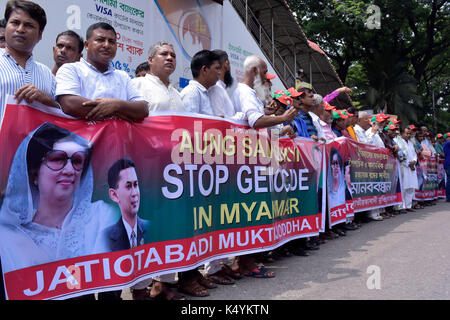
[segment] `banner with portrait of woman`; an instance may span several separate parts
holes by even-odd
[[[440,197],[445,197],[445,170],[443,164],[443,160],[438,160],[435,156],[431,157],[423,155],[419,160],[417,167],[416,165],[417,171],[418,182],[419,188],[415,192],[413,199],[417,201],[426,201],[438,199]]]
[[[142,123],[131,123],[116,119],[95,123],[65,117],[49,109],[18,105],[11,101],[7,106],[0,133],[0,144],[2,151],[0,177],[1,202],[0,213],[0,256],[7,299],[64,299],[95,292],[115,290],[132,286],[141,280],[162,274],[188,270],[214,259],[271,250],[293,239],[318,235],[322,227],[322,173],[323,145],[308,139],[271,138],[265,130],[255,131],[238,122],[230,122],[220,118],[180,113],[154,113]]]
[[[347,218],[352,217],[354,213],[398,204],[402,203],[402,198],[399,177],[399,169],[397,160],[388,149],[378,147],[365,144],[346,138],[339,138],[326,145],[327,173],[327,195],[328,219],[330,227],[345,222]]]

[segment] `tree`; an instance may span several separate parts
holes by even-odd
[[[338,0],[324,1],[292,0],[287,2],[300,18],[299,22],[308,37],[324,50],[332,61],[342,81],[349,86],[357,86],[361,88],[353,98],[376,111],[381,110],[399,115],[405,122],[413,121],[421,125],[433,115],[431,93],[435,91],[435,96],[439,101],[437,113],[448,112],[448,98],[450,94],[449,74],[450,38],[450,2],[443,0],[406,0],[400,1],[388,0],[364,1]],[[448,130],[448,122],[440,124],[443,131]],[[377,22],[377,17],[381,25],[370,26],[369,22]]]

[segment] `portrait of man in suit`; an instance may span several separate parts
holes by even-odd
[[[121,212],[121,219],[115,224],[107,228],[105,232],[108,246],[110,251],[118,251],[133,248],[144,244],[144,236],[150,222],[142,219],[138,217],[138,213],[140,205],[140,192],[138,179],[135,165],[131,159],[124,158],[115,162],[109,169],[108,174],[109,195],[112,201],[116,203],[119,207]]]

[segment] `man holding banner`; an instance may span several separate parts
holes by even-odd
[[[5,113],[6,99],[6,95],[13,95],[19,103],[24,100],[28,103],[32,103],[35,101],[56,108],[60,106],[54,101],[56,82],[49,68],[41,63],[34,61],[32,53],[34,48],[42,38],[43,32],[47,22],[45,11],[39,5],[29,1],[14,0],[7,3],[5,13],[6,26],[5,31],[5,40],[7,45],[5,49],[0,49],[0,124],[2,121]]]
[[[88,120],[100,121],[114,117],[133,122],[141,121],[148,116],[148,104],[136,89],[127,73],[123,71],[115,70],[111,63],[117,52],[116,32],[114,28],[106,23],[96,23],[88,28],[86,36],[85,46],[87,53],[86,60],[82,58],[80,62],[63,65],[58,71],[56,77],[56,95],[63,111],[71,116]]]

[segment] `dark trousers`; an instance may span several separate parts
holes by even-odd
[[[449,201],[450,201],[450,166],[448,167],[445,168],[445,169],[447,177],[446,186],[446,200]]]

